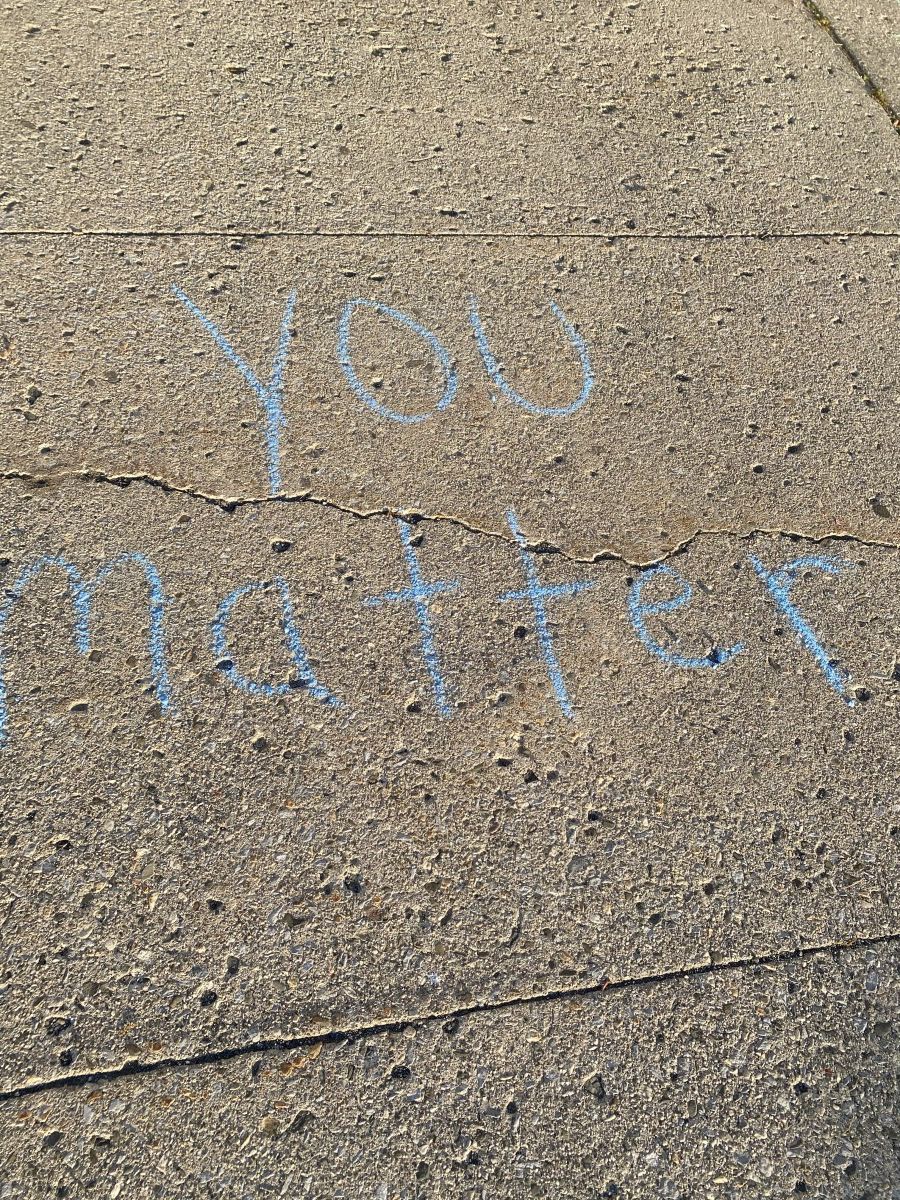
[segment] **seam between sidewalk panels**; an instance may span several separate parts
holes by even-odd
[[[691,966],[634,977],[573,986],[479,1002],[444,1010],[411,1015],[366,1025],[306,1035],[269,1037],[237,1045],[181,1057],[176,1056],[152,1060],[128,1060],[115,1067],[29,1082],[0,1091],[0,1102],[15,1100],[38,1094],[182,1068],[196,1068],[250,1055],[293,1050],[318,1044],[345,1044],[384,1034],[399,1033],[413,1026],[420,1027],[434,1022],[505,1011],[524,1006],[598,996],[640,987],[647,987],[681,980],[755,968],[767,968],[830,954],[835,958],[843,951],[871,948],[900,942],[900,931],[882,934],[715,963]]]
[[[596,231],[531,231],[467,229],[424,230],[408,229],[369,229],[325,230],[310,228],[292,228],[265,230],[248,228],[164,229],[143,228],[75,229],[30,227],[26,228],[0,230],[0,241],[30,238],[64,239],[68,238],[221,239],[293,239],[353,240],[394,239],[401,240],[550,241],[573,240],[615,242],[638,241],[776,241],[883,238],[894,239],[900,237],[900,229],[863,229],[706,231],[677,232],[600,230]]]
[[[815,23],[827,33],[861,81],[865,90],[887,114],[895,131],[900,133],[900,114],[892,105],[883,87],[869,72],[857,53],[844,38],[824,9],[814,0],[801,0],[803,7]]]

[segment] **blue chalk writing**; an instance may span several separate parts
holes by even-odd
[[[771,571],[767,570],[756,556],[750,555],[749,559],[757,575],[767,588],[779,609],[791,624],[803,646],[808,650],[831,687],[838,692],[849,706],[856,704],[854,698],[845,692],[845,675],[838,667],[819,641],[811,626],[791,601],[790,593],[801,571],[812,569],[835,575],[854,565],[847,560],[823,556],[803,556]]]
[[[139,566],[146,577],[149,593],[149,650],[155,694],[163,710],[173,714],[175,709],[166,660],[166,647],[164,625],[164,611],[168,603],[159,574],[152,562],[143,554],[126,552],[104,564],[91,579],[86,579],[74,564],[60,556],[40,556],[23,567],[0,607],[0,636],[4,630],[14,608],[31,582],[45,569],[56,566],[68,575],[68,587],[75,615],[75,645],[80,654],[90,653],[94,595],[97,589],[118,566],[133,564]],[[0,746],[7,740],[8,708],[6,684],[3,670],[5,653],[0,650]]]
[[[630,618],[640,641],[652,654],[669,664],[688,669],[713,669],[723,666],[744,649],[743,643],[738,643],[728,648],[713,647],[705,657],[686,657],[665,649],[648,631],[644,618],[674,612],[690,603],[694,592],[691,584],[668,565],[659,565],[644,572],[635,580],[630,589],[628,602]],[[680,592],[670,599],[647,603],[642,600],[643,588],[652,580],[661,577],[672,579],[680,586]]]
[[[282,319],[278,345],[269,382],[264,385],[242,356],[238,354],[213,321],[204,314],[177,285],[171,284],[171,290],[203,327],[228,360],[235,366],[253,391],[262,405],[265,421],[265,436],[270,494],[278,494],[282,489],[281,464],[281,436],[287,424],[283,408],[283,381],[289,346],[292,320],[297,298],[296,291],[290,293]]]
[[[429,418],[431,413],[411,414],[401,413],[382,403],[374,393],[368,389],[358,376],[352,363],[350,347],[351,322],[353,313],[357,307],[369,308],[396,321],[422,339],[428,346],[440,364],[443,376],[443,392],[436,406],[438,411],[446,409],[454,398],[457,388],[457,374],[450,354],[431,331],[402,312],[376,301],[357,298],[347,302],[340,317],[338,332],[338,360],[347,381],[355,395],[377,415],[405,424],[419,423]]]
[[[574,717],[574,711],[565,684],[547,619],[545,600],[570,597],[593,588],[595,584],[590,580],[546,587],[541,585],[532,553],[527,550],[527,542],[519,526],[514,511],[510,509],[505,516],[517,544],[527,585],[524,590],[505,593],[499,598],[502,602],[527,600],[532,604],[539,644],[557,700],[564,714],[569,718]]]
[[[288,586],[283,578],[277,577],[272,581],[280,599],[282,610],[281,622],[291,657],[297,669],[300,683],[285,681],[275,684],[253,681],[238,671],[232,660],[228,646],[227,629],[232,611],[241,599],[250,594],[269,591],[271,585],[264,581],[253,581],[235,589],[219,604],[211,627],[213,652],[225,675],[239,689],[252,696],[270,697],[286,695],[300,686],[305,687],[316,699],[335,707],[341,703],[316,677],[303,644]]]
[[[551,310],[577,352],[582,372],[582,386],[578,398],[567,406],[549,407],[537,405],[520,394],[505,379],[499,364],[489,346],[480,316],[476,298],[471,295],[469,305],[469,318],[480,353],[489,377],[505,397],[536,415],[549,416],[565,416],[573,414],[585,404],[593,388],[594,378],[587,346],[583,338],[554,302],[550,302]]]
[[[435,645],[429,608],[431,600],[437,595],[458,590],[460,581],[444,581],[425,584],[412,541],[413,534],[408,523],[399,519],[398,524],[411,586],[405,589],[387,592],[381,595],[367,598],[363,604],[372,607],[387,603],[413,603],[420,631],[423,657],[431,680],[436,706],[443,716],[451,715],[452,709],[447,699],[446,686],[441,672],[439,659]]]

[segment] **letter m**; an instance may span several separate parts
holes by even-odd
[[[160,577],[153,563],[143,554],[126,552],[102,565],[93,577],[88,580],[70,561],[58,556],[41,556],[32,560],[22,568],[13,586],[5,591],[5,596],[0,606],[0,746],[7,741],[8,701],[5,673],[6,653],[3,638],[8,619],[27,588],[46,568],[55,567],[64,571],[68,578],[68,587],[75,614],[74,640],[77,650],[85,655],[90,651],[94,596],[97,589],[117,567],[134,564],[143,571],[148,586],[149,610],[149,652],[155,693],[163,710],[173,713],[174,707],[166,659],[166,646],[164,628],[164,614],[167,603]]]

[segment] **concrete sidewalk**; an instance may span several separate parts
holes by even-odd
[[[839,1],[631,2],[514,7],[154,6],[25,3],[2,16],[4,169],[0,187],[0,447],[3,593],[0,597],[0,998],[0,1197],[593,1198],[900,1197],[896,1103],[898,886],[897,715],[900,675],[897,312],[900,61],[894,10]]]
[[[63,1187],[71,1194],[189,1195],[383,1197],[412,1195],[581,1197],[766,1195],[895,1195],[897,952],[885,947],[624,988],[596,995],[423,1021],[394,1030],[252,1052],[237,1058],[35,1092],[5,1105],[7,1195],[28,1197]]]

